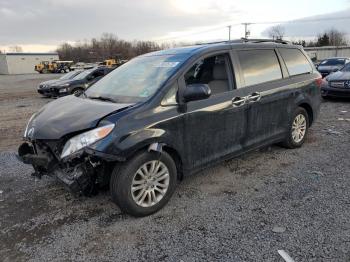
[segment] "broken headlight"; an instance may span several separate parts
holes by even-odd
[[[27,138],[29,127],[32,122],[32,121],[37,114],[38,113],[34,113],[30,118],[28,122],[27,123],[24,134],[24,136],[22,137]]]
[[[100,127],[96,128],[73,137],[67,141],[62,151],[61,155],[61,159],[74,153],[85,147],[89,146],[90,145],[107,136],[113,129],[115,125],[116,124],[110,124]]]

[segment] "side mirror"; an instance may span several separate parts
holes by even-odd
[[[206,84],[193,84],[186,86],[184,93],[184,98],[185,102],[200,100],[208,98],[211,94],[211,92],[210,87]]]

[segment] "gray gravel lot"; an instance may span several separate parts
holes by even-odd
[[[32,168],[17,161],[14,154],[28,116],[49,100],[40,98],[35,92],[35,86],[39,79],[52,76],[48,75],[25,80],[23,76],[13,77],[9,80],[0,75],[1,138],[2,142],[0,149],[0,261],[127,261],[131,260],[154,261],[283,261],[276,251],[282,249],[297,261],[350,261],[350,101],[342,100],[325,101],[322,105],[320,117],[311,129],[305,145],[301,149],[289,150],[274,146],[250,153],[203,171],[182,181],[171,200],[165,208],[153,216],[137,219],[123,214],[110,200],[108,191],[91,198],[75,197],[65,191],[61,185],[49,178],[37,180],[30,176]],[[12,89],[4,88],[4,83],[12,83]],[[20,90],[27,82],[30,87]],[[9,132],[14,127],[17,133]],[[15,86],[16,81],[23,84]],[[15,91],[22,95],[16,96]]]

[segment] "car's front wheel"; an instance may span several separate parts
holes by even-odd
[[[82,88],[76,88],[72,90],[71,94],[75,95],[76,96],[80,96],[84,91],[84,89]]]
[[[286,147],[289,148],[296,148],[301,147],[305,140],[308,132],[309,126],[309,117],[307,111],[303,108],[302,107],[298,107],[295,111],[291,120],[289,124],[289,128],[287,136],[285,140],[282,144]]]
[[[111,176],[110,188],[112,199],[121,209],[124,212],[137,217],[149,215],[158,211],[169,201],[177,185],[177,170],[174,162],[170,155],[165,152],[149,152],[145,151],[139,153],[125,163],[116,166]]]

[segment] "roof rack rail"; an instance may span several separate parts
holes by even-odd
[[[224,43],[222,44],[229,43],[227,44],[232,43],[273,43],[288,44],[292,44],[292,42],[286,40],[278,39],[255,39],[241,38],[241,39],[217,41],[213,42],[209,42],[197,43],[194,45],[202,45],[217,44]]]
[[[287,44],[291,44],[291,42],[286,40],[278,39],[254,39],[242,38],[240,39],[244,42],[259,43],[266,43],[264,42],[269,43],[267,42],[274,43]]]

